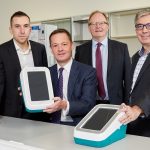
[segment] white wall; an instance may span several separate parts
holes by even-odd
[[[12,37],[9,33],[9,20],[11,15],[16,11],[20,10],[25,12],[31,17],[31,21],[33,22],[38,21],[49,20],[53,19],[62,18],[73,16],[88,14],[92,12],[94,10],[99,10],[108,12],[112,11],[116,11],[134,9],[138,8],[149,7],[150,5],[150,0],[41,0],[41,2],[38,0],[1,0],[0,9],[0,43],[1,43],[10,39]]]

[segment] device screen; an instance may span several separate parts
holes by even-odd
[[[87,121],[82,127],[83,128],[93,130],[101,130],[111,118],[115,113],[117,110],[115,109],[99,108]]]
[[[49,100],[48,85],[47,87],[46,75],[44,71],[35,71],[33,72],[28,72],[28,77],[30,92],[31,97],[31,101],[38,101],[45,100]]]

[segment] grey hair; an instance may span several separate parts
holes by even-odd
[[[142,10],[137,13],[135,17],[135,21],[134,19],[135,24],[136,24],[139,18],[150,15],[150,9],[145,9],[147,10]]]

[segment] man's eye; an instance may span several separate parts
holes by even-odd
[[[14,27],[19,28],[19,26],[17,25]]]
[[[53,47],[57,47],[57,45],[53,45]]]
[[[23,26],[26,28],[27,28],[30,26],[28,25]]]

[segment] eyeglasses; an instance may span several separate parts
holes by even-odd
[[[105,24],[109,24],[107,22],[103,21],[101,22],[89,23],[89,26],[104,26]]]
[[[145,26],[147,30],[150,30],[150,23],[146,23],[148,24],[136,24],[135,26],[136,30],[143,30]]]

